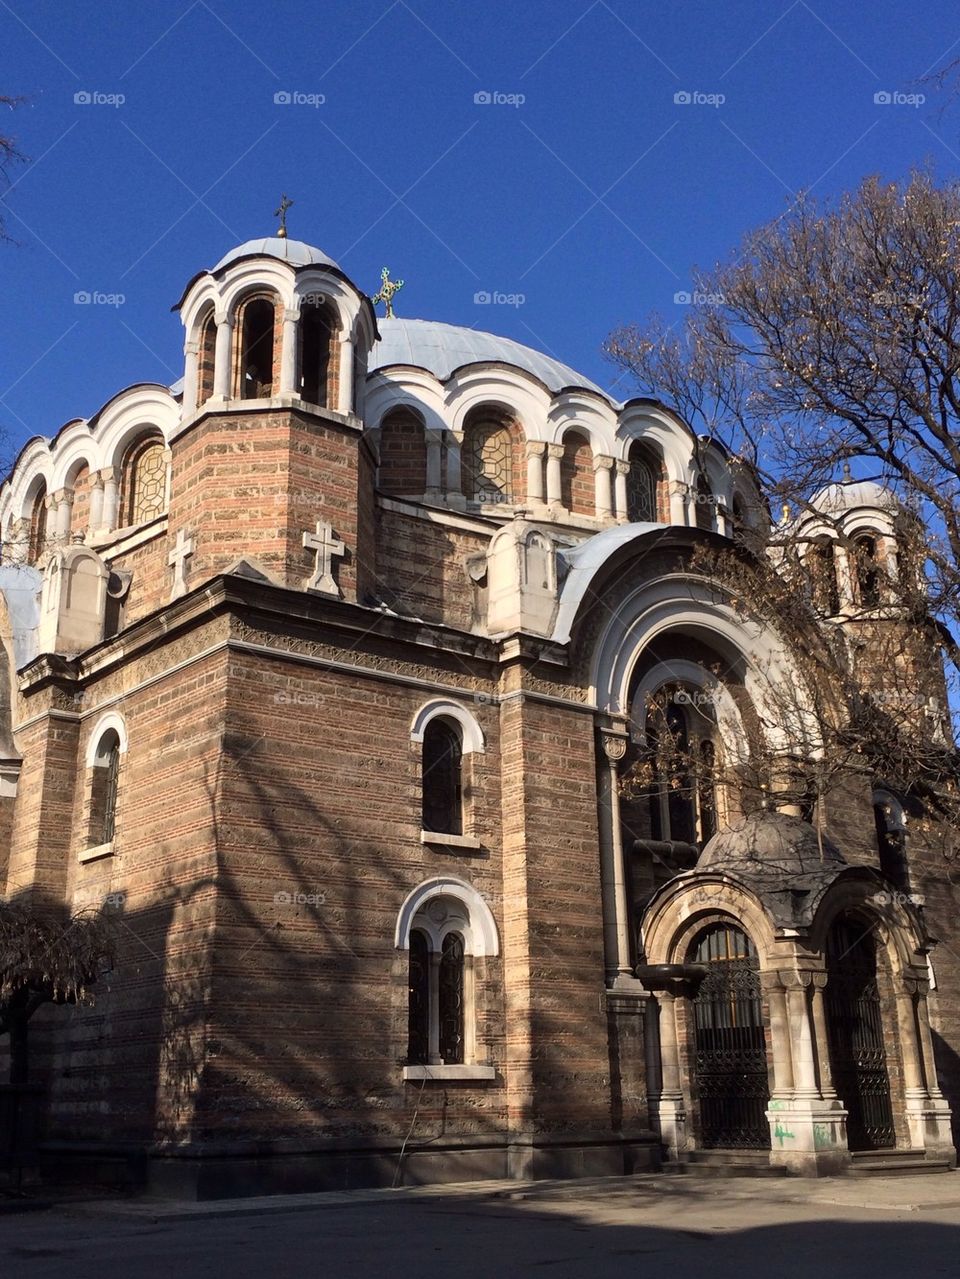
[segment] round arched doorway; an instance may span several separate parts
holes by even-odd
[[[852,1151],[888,1148],[896,1144],[885,1048],[881,1004],[877,978],[877,954],[872,924],[854,915],[840,915],[831,926],[827,939],[826,956],[827,980],[825,994],[830,1060],[834,1085],[847,1110],[848,1145]]]
[[[695,936],[689,952],[689,961],[706,967],[706,973],[692,1002],[694,1087],[699,1145],[714,1149],[770,1149],[770,1132],[766,1112],[770,1096],[758,957],[753,943],[743,930],[732,924],[716,922]]]

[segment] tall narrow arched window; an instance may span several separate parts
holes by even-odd
[[[840,610],[840,603],[834,543],[832,539],[823,536],[810,549],[808,560],[814,602],[817,608],[828,616],[835,616]]]
[[[407,1059],[410,1064],[428,1064],[430,1053],[430,957],[429,942],[425,934],[417,928],[410,932],[408,968],[408,1050]]]
[[[484,503],[513,503],[516,499],[516,478],[514,472],[514,441],[509,424],[500,417],[482,415],[469,419],[465,428],[462,452],[462,479],[464,493],[468,500]]]
[[[657,522],[657,490],[660,471],[659,463],[644,445],[636,442],[630,448],[628,460],[627,492],[628,518],[629,522]]]
[[[199,343],[198,362],[197,403],[200,407],[213,396],[214,384],[216,341],[216,319],[212,309],[201,326]]]
[[[335,329],[330,315],[325,306],[318,304],[302,305],[298,327],[300,395],[305,401],[321,407],[333,407],[330,386],[335,350]]]
[[[458,932],[448,932],[442,942],[438,988],[439,1053],[445,1064],[462,1064],[464,1060],[464,1025],[465,1021],[464,998],[464,939]]]
[[[151,436],[134,444],[128,452],[123,465],[123,506],[121,523],[123,527],[144,523],[162,514],[165,508],[167,467],[164,441],[160,437]]]
[[[107,729],[98,742],[92,770],[90,806],[89,843],[93,845],[104,845],[113,842],[116,829],[116,823],[121,745],[119,735],[115,729]]]
[[[906,847],[906,824],[902,805],[887,791],[874,791],[873,803],[880,868],[886,879],[899,890],[909,890],[909,877]]]
[[[37,561],[42,554],[45,546],[47,534],[47,492],[46,485],[42,484],[35,498],[31,509],[29,533],[28,557],[31,563]]]
[[[710,708],[710,695],[697,690],[675,687],[661,689],[648,708],[646,720],[646,739],[649,774],[648,800],[650,837],[654,840],[670,840],[702,847],[716,832],[718,825],[718,750],[715,725]]]
[[[702,470],[698,475],[695,487],[695,517],[696,527],[703,530],[713,530],[715,522],[716,499],[706,475]]]
[[[854,540],[853,549],[859,600],[861,606],[867,608],[875,607],[880,603],[881,585],[881,574],[878,557],[878,539],[872,535],[861,535]]]
[[[275,351],[275,304],[270,298],[254,297],[244,303],[241,310],[240,329],[240,344],[236,383],[238,398],[246,399],[265,398],[273,395]]]
[[[462,738],[459,727],[438,716],[428,722],[423,735],[422,764],[422,821],[424,831],[462,836],[464,825],[463,762]]]

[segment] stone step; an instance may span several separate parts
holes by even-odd
[[[847,1175],[853,1177],[916,1175],[942,1173],[951,1171],[951,1162],[947,1159],[925,1159],[921,1152],[904,1150],[881,1152],[854,1152],[851,1156],[851,1161]]]
[[[662,1171],[667,1174],[703,1178],[778,1178],[788,1175],[784,1167],[771,1165],[768,1156],[737,1151],[694,1151],[677,1160],[669,1161],[662,1165]]]

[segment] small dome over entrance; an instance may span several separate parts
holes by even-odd
[[[817,833],[811,825],[798,817],[776,812],[760,812],[744,818],[718,833],[706,845],[697,863],[697,871],[708,869],[752,872],[753,875],[774,875],[792,879],[809,875],[817,875],[827,868],[837,868],[846,864],[841,852],[824,835],[822,853]]]

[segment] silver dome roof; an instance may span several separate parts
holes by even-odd
[[[276,237],[248,240],[225,254],[212,270],[216,272],[235,261],[248,256],[261,256],[272,257],[298,267],[313,265],[329,266],[340,270],[338,264],[317,248],[300,241]]]

